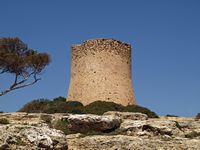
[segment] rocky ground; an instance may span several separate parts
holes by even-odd
[[[0,113],[0,150],[67,150],[65,149],[74,150],[136,150],[134,149],[143,150],[150,150],[154,149],[165,150],[200,150],[200,120],[196,120],[193,118],[169,117],[161,117],[158,119],[150,119],[145,114],[137,113],[108,112],[101,116],[93,115],[83,115],[61,114],[43,114],[37,113],[33,114],[21,113]]]

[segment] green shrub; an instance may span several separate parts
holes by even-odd
[[[17,111],[20,112],[35,113],[42,113],[45,108],[50,102],[50,100],[46,99],[37,99],[39,100],[34,100],[26,104],[19,110]]]
[[[67,106],[72,107],[83,107],[83,104],[81,102],[75,101],[67,101],[66,104],[67,102]]]
[[[69,133],[68,126],[68,121],[66,120],[62,120],[60,119],[53,122],[53,128],[55,128],[55,129],[63,131],[66,135],[67,134]]]
[[[83,107],[82,103],[74,101],[66,102],[67,101],[62,102],[64,101],[53,101],[51,102],[47,105],[46,106],[43,111],[45,113],[51,113],[49,114],[58,113],[80,113],[78,114],[82,113],[82,109],[81,108]]]
[[[0,113],[5,113],[2,111],[0,111]]]
[[[5,118],[0,118],[0,124],[9,124],[9,121]]]
[[[144,107],[139,106],[135,105],[123,106],[119,104],[117,104],[113,102],[97,101],[92,103],[88,105],[87,104],[84,108],[83,106],[83,113],[90,114],[92,114],[101,115],[108,111],[112,111],[129,112],[138,112],[142,113],[147,114],[148,117],[151,118],[158,118],[158,115],[154,112]]]
[[[130,112],[138,112],[146,114],[149,118],[158,118],[158,115],[154,112],[150,110],[147,108],[136,105],[129,105],[125,107],[125,111]]]
[[[188,138],[192,139],[196,137],[199,137],[200,135],[200,133],[195,131],[192,131],[192,132],[185,135],[186,138]]]
[[[179,123],[178,121],[174,121],[177,128],[181,130],[182,128]]]
[[[45,106],[43,110],[44,113],[50,113],[48,114],[59,113],[66,113],[67,111],[67,109],[66,102],[56,102],[52,101],[54,102],[49,102],[48,105]]]
[[[46,124],[51,125],[52,117],[51,115],[46,114],[42,114],[41,116],[40,114],[40,119],[44,121]]]
[[[15,137],[15,141],[13,141],[14,143],[13,144],[24,146],[27,144],[19,137]]]
[[[112,111],[129,112],[140,112],[148,115],[149,118],[158,118],[158,115],[154,112],[144,107],[139,106],[135,105],[123,106],[119,104],[113,103],[115,102],[98,101],[88,104],[90,105],[83,106],[83,104],[77,101],[67,101],[66,103],[66,99],[63,97],[59,97],[54,99],[51,101],[47,99],[43,99],[35,100],[23,106],[24,107],[20,109],[19,112],[36,113],[47,113],[51,114],[56,113],[64,113],[83,114],[92,114],[101,115],[108,111]]]
[[[197,120],[199,120],[200,118],[200,113],[198,113],[195,118]]]
[[[179,117],[177,115],[173,115],[167,114],[166,117]]]
[[[83,109],[83,112],[87,114],[92,114],[101,115],[108,111],[123,111],[124,109],[124,107],[122,105],[114,103],[114,102],[97,101],[96,101],[92,103],[91,102],[88,106],[87,104]]]
[[[53,100],[53,101],[46,99],[42,99],[34,100],[24,105],[18,112],[36,113],[47,113],[51,114],[56,113],[76,113],[80,114],[83,113],[82,110],[83,104],[79,102],[75,101],[70,101],[66,102],[66,99],[63,97],[59,97],[54,99]]]
[[[60,96],[58,97],[53,99],[53,102],[66,102],[66,98]]]

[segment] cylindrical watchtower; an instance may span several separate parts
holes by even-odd
[[[111,39],[94,39],[83,42],[85,43],[72,46],[71,51],[71,79],[68,94],[67,101],[78,101],[86,105],[95,101],[99,100],[104,101],[113,102],[124,105],[129,105],[136,104],[132,85],[131,72],[131,45],[115,40]]]

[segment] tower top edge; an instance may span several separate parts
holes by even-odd
[[[92,42],[93,43],[102,43],[100,42],[110,43],[115,42],[121,45],[123,45],[129,48],[131,48],[131,44],[123,42],[119,40],[111,38],[96,38],[94,39],[90,39],[86,40],[79,44],[74,44],[70,47],[73,47],[71,48],[84,45]]]

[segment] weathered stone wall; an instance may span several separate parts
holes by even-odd
[[[113,102],[125,105],[135,104],[134,92],[133,91],[131,75],[131,45],[115,40],[111,39],[95,39],[86,41],[82,44],[72,46],[71,51],[71,79],[68,94],[67,101],[79,101],[85,105],[93,102],[99,100]]]

